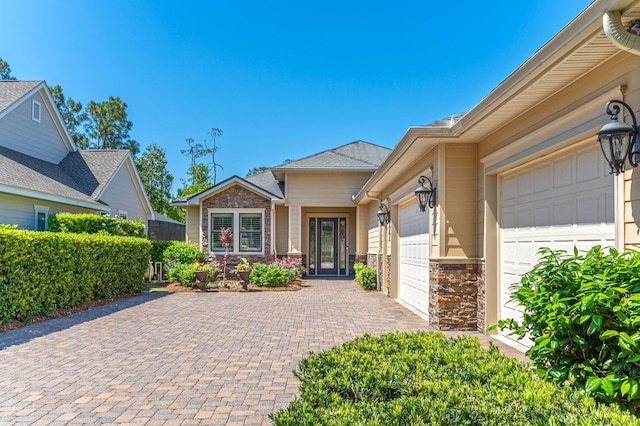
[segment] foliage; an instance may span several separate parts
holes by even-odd
[[[365,289],[370,290],[375,290],[377,287],[377,274],[375,270],[369,267],[365,263],[359,262],[354,264],[355,278],[358,283]]]
[[[188,168],[186,173],[190,177],[186,182],[183,178],[182,181],[183,187],[177,190],[177,196],[182,197],[203,191],[213,186],[209,179],[209,169],[207,165],[199,163]]]
[[[639,425],[639,420],[615,406],[599,405],[590,397],[569,387],[563,387],[538,379],[519,361],[505,356],[492,346],[487,350],[481,348],[478,338],[467,336],[448,338],[438,332],[418,332],[414,333],[392,333],[377,337],[365,335],[326,352],[314,353],[300,361],[294,373],[301,381],[299,393],[286,409],[282,409],[270,416],[275,426],[296,425],[497,425],[620,425]]]
[[[12,75],[12,71],[10,65],[5,61],[1,58],[0,59],[0,80],[16,80],[16,77]]]
[[[200,262],[205,262],[205,254],[201,251],[196,243],[174,241],[163,251],[163,256],[166,264],[166,259],[173,258],[177,263],[190,264],[195,261]]]
[[[219,128],[211,128],[211,131],[208,133],[211,139],[212,143],[211,147],[205,144],[200,152],[204,155],[211,154],[211,162],[212,182],[214,186],[217,182],[217,172],[218,168],[224,170],[222,166],[216,162],[215,153],[219,150],[219,146],[217,144],[217,138],[221,136],[223,132],[223,130]]]
[[[148,240],[139,238],[97,235],[9,230],[0,229],[0,324],[14,320],[29,321],[33,315],[52,312],[60,308],[70,308],[97,298],[110,298],[123,294],[140,292],[147,267],[151,245]]]
[[[99,149],[129,149],[133,155],[137,154],[139,150],[139,144],[134,140],[130,140],[129,133],[133,124],[129,120],[126,112],[127,104],[118,97],[110,96],[108,100],[103,102],[89,102],[86,107],[87,117],[85,128],[90,141],[89,147]]]
[[[289,276],[286,271],[275,264],[253,263],[253,269],[250,276],[250,283],[260,286],[267,287],[281,287],[286,286],[289,281]]]
[[[171,198],[171,189],[174,179],[167,169],[166,151],[154,142],[145,148],[140,157],[136,158],[135,163],[142,182],[153,210],[176,220],[183,219],[182,217],[176,218],[171,216],[177,211],[171,208],[170,204]]]
[[[16,224],[0,224],[0,230],[13,230],[18,229],[18,225]]]
[[[299,278],[304,274],[305,270],[302,264],[302,259],[297,257],[287,257],[283,258],[277,258],[272,261],[271,264],[275,265],[286,272],[288,277],[289,281]]]
[[[129,220],[118,217],[104,216],[92,214],[57,213],[49,216],[48,221],[48,230],[52,232],[59,232],[99,234],[118,236],[129,236],[143,238],[145,237],[145,230],[144,223],[141,219]]]
[[[236,265],[236,269],[239,270],[247,270],[251,269],[251,267],[247,259],[248,258],[241,258],[241,262]]]
[[[171,245],[175,243],[180,243],[180,241],[164,240],[152,240],[151,243],[152,244],[151,249],[150,256],[152,262],[162,262],[167,261],[163,254],[166,249]]]
[[[533,360],[539,375],[558,383],[566,381],[604,401],[617,401],[636,411],[640,406],[640,252],[629,249],[621,253],[611,247],[607,253],[599,246],[595,246],[581,255],[576,248],[573,254],[543,248],[538,253],[543,257],[534,268],[523,276],[521,282],[513,286],[512,300],[524,308],[523,321],[519,323],[512,319],[500,321],[498,327],[512,330],[519,337],[529,336],[535,343],[526,354]]]
[[[255,175],[268,171],[270,168],[266,166],[261,166],[259,167],[254,167],[248,170],[246,177],[254,176]]]
[[[89,141],[86,135],[80,130],[88,118],[85,111],[84,111],[81,103],[77,102],[70,98],[66,98],[60,85],[56,85],[48,87],[56,105],[57,106],[69,132],[73,140],[80,149],[85,149],[88,147]]]
[[[217,263],[206,264],[196,261],[189,263],[177,263],[169,270],[168,277],[169,281],[174,282],[178,282],[185,286],[192,286],[196,281],[195,271],[199,271],[204,270],[208,271],[207,278],[207,282],[212,281],[215,279],[219,272],[219,267]]]

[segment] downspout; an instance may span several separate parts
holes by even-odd
[[[608,11],[603,16],[603,28],[608,39],[615,45],[622,50],[633,54],[640,55],[640,21],[636,20],[630,23],[630,28],[626,29],[623,23],[620,11]]]

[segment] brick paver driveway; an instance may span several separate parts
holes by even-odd
[[[210,424],[215,425],[269,425],[268,414],[289,404],[299,384],[292,374],[297,362],[311,351],[326,350],[364,333],[379,334],[396,330],[406,331],[428,329],[425,321],[379,292],[365,292],[351,281],[309,280],[300,292],[205,293],[148,294],[115,302],[109,305],[67,317],[0,334],[0,424],[95,424],[114,423],[164,425]]]

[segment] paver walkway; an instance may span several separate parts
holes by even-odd
[[[286,406],[297,392],[298,382],[292,373],[298,361],[312,351],[325,350],[367,332],[377,334],[398,330],[408,331],[429,329],[425,321],[379,292],[365,292],[351,281],[329,280],[308,280],[299,292],[205,293],[148,294],[124,300],[67,317],[0,334],[0,424],[21,425],[109,424],[186,425],[269,425],[268,414]]]

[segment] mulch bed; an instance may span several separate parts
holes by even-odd
[[[24,327],[28,325],[62,317],[82,311],[104,305],[119,299],[140,295],[138,294],[128,294],[119,296],[115,298],[97,299],[71,308],[59,309],[51,313],[46,314],[34,315],[29,322],[24,322],[16,320],[5,324],[0,324],[0,333],[19,328]],[[302,288],[301,281],[297,280],[284,287],[260,287],[249,285],[248,292],[294,291],[298,291]],[[165,283],[153,283],[152,286],[156,288],[163,287],[166,291],[171,293],[178,292],[203,292],[195,288],[183,286],[177,283]],[[231,280],[227,280],[227,287],[218,281],[209,285],[211,289],[220,292],[241,292],[241,284],[237,281]]]

